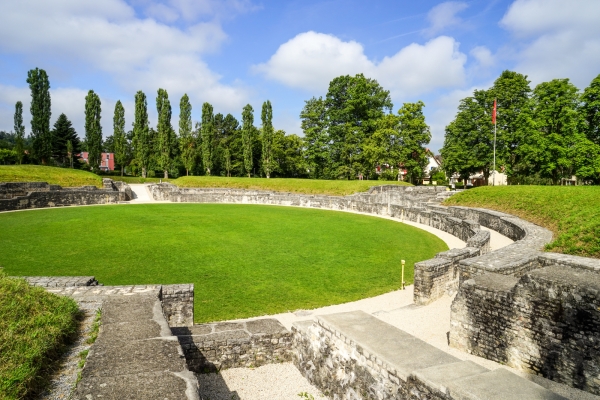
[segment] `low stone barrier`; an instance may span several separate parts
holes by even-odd
[[[291,334],[277,319],[258,319],[241,322],[228,322],[194,325],[190,327],[172,327],[172,331],[177,337],[183,349],[187,362],[188,368],[192,371],[201,373],[206,372],[215,372],[223,369],[241,367],[256,367],[267,364],[287,361],[291,361]]]
[[[528,271],[509,275],[497,273],[480,273],[463,282],[452,305],[450,340],[450,345],[464,351],[583,390],[600,396],[600,260],[548,253],[539,255],[530,261],[535,267]]]
[[[293,324],[294,363],[305,377],[331,399],[402,399],[427,400],[473,399],[502,400],[514,398],[527,399],[561,399],[565,398],[550,390],[502,369],[491,371],[469,361],[462,361],[416,338],[361,311],[319,316],[317,322],[309,321]]]
[[[192,326],[194,322],[194,284],[178,284],[176,285],[162,285],[160,296],[164,315],[171,327],[177,327]]]
[[[132,192],[129,186],[123,182],[116,182],[109,179],[103,179],[103,189],[99,189],[94,186],[72,187],[64,188],[58,185],[51,185],[45,182],[16,182],[0,183],[0,211],[8,211],[33,208],[41,208],[61,206],[97,204],[108,204],[131,200],[132,198]]]

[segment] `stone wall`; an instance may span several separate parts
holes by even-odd
[[[367,193],[359,193],[347,196],[305,195],[301,194],[254,190],[197,188],[179,188],[171,184],[163,183],[149,186],[150,191],[155,200],[178,202],[252,204],[283,205],[326,209],[341,211],[351,211],[391,217],[424,224],[454,235],[467,243],[467,248],[456,253],[441,253],[434,259],[415,264],[415,276],[414,299],[417,304],[428,304],[446,293],[455,291],[459,284],[458,261],[468,257],[474,257],[489,253],[490,232],[480,229],[478,219],[483,220],[494,226],[496,220],[507,216],[506,214],[487,216],[484,209],[477,213],[470,213],[468,218],[463,216],[468,209],[439,206],[440,201],[449,196],[454,192],[447,192],[445,187],[420,187],[389,185],[371,187]],[[507,232],[511,226],[508,222],[503,225]]]
[[[565,398],[541,386],[502,369],[492,371],[468,361],[462,361],[362,311],[321,316],[316,322],[310,321],[295,323],[293,329],[294,363],[305,377],[328,397],[334,399],[377,399],[381,400],[402,399],[420,400],[479,399],[495,400],[513,398],[532,399],[563,399]]]
[[[552,380],[599,395],[600,389],[600,261],[580,257],[552,254],[542,254],[535,261],[537,268],[515,276],[492,273],[479,274],[463,282],[452,305],[450,345],[470,353],[508,365],[527,372],[540,375]]]
[[[43,182],[16,182],[0,183],[0,211],[7,211],[34,208],[40,208],[75,205],[104,204],[108,204],[131,200],[132,194],[130,187],[126,184],[122,182],[115,182],[109,179],[103,179],[103,189],[99,189],[94,186],[86,186],[71,188],[63,188],[58,185],[53,185]]]
[[[185,355],[188,367],[192,372],[213,372],[223,369],[241,367],[256,367],[267,364],[291,360],[291,334],[277,319],[258,319],[241,322],[228,322],[194,325],[190,327],[172,327],[173,334],[177,336]]]
[[[170,327],[177,327],[192,326],[194,322],[194,284],[179,284],[177,285],[162,285],[162,288],[160,297],[164,315],[168,322]]]

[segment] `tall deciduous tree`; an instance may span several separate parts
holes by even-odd
[[[15,105],[14,124],[14,130],[16,135],[15,146],[15,150],[17,154],[17,158],[18,164],[22,164],[23,159],[24,155],[24,143],[25,127],[23,124],[23,115],[22,117],[23,106],[21,101],[17,101]]]
[[[174,131],[171,125],[171,119],[172,111],[167,91],[159,88],[156,101],[157,105],[158,120],[157,133],[157,159],[159,167],[164,171],[164,178],[168,180],[168,171],[172,164],[175,151],[174,145],[176,141],[174,137]]]
[[[120,99],[115,106],[113,121],[113,142],[115,162],[120,166],[122,177],[123,175],[127,159],[127,142],[125,128],[125,111]]]
[[[184,94],[180,101],[179,132],[179,144],[181,157],[183,164],[186,169],[186,175],[189,175],[189,171],[195,167],[197,156],[196,140],[194,132],[192,130],[192,121],[191,117],[192,107],[187,94]]]
[[[273,149],[274,131],[272,123],[272,107],[271,102],[268,100],[263,103],[261,115],[262,127],[262,161],[263,169],[267,178],[270,178],[271,173],[275,167],[275,164],[273,158]]]
[[[389,92],[383,89],[376,80],[366,78],[362,73],[353,77],[348,75],[335,78],[331,81],[325,101],[329,138],[331,142],[330,150],[333,172],[336,177],[353,178],[360,172],[370,173],[375,168],[363,157],[361,146],[364,140],[370,138],[377,128],[377,121],[385,114],[385,110],[391,110],[392,104]]]
[[[51,109],[50,85],[48,77],[45,70],[37,68],[28,72],[27,84],[28,82],[31,92],[31,104],[30,109],[32,117],[31,122],[32,129],[31,133],[32,137],[32,152],[33,157],[43,164],[47,164],[51,155],[52,149],[52,139],[50,127]]]
[[[205,101],[202,108],[201,136],[202,138],[202,160],[206,175],[211,175],[211,171],[213,164],[213,153],[214,127],[214,122],[213,109],[212,105]]]
[[[415,103],[404,103],[402,107],[398,112],[399,131],[402,144],[402,152],[400,160],[400,164],[404,166],[411,181],[416,184],[421,177],[428,162],[425,146],[430,142],[431,138],[430,127],[426,124],[423,112],[425,105],[421,100]]]
[[[600,145],[600,74],[597,77],[593,79],[589,86],[585,89],[581,98],[582,102],[581,108],[582,120],[584,124],[583,129],[588,139],[598,145]]]
[[[253,124],[254,122],[253,110],[252,105],[248,104],[243,108],[242,117],[242,137],[243,149],[244,169],[250,178],[253,167],[253,150],[254,138],[256,129]]]
[[[101,102],[99,97],[93,90],[89,90],[88,94],[85,99],[85,135],[88,148],[88,162],[93,172],[98,172],[101,163],[102,147],[102,136],[101,115]]]
[[[142,91],[138,91],[135,96],[135,114],[133,126],[133,136],[132,141],[135,161],[142,171],[142,177],[146,178],[148,169],[150,163],[152,152],[152,143],[150,135],[147,108],[147,101],[146,96]]]
[[[326,111],[325,104],[321,96],[317,99],[314,97],[305,102],[305,105],[300,115],[301,121],[301,125],[304,135],[306,148],[305,153],[307,159],[309,174],[310,176],[318,179],[327,177],[328,173],[327,169],[329,160],[329,138],[327,130]]]
[[[80,153],[80,142],[77,134],[70,121],[64,113],[59,116],[59,117],[55,123],[52,133],[54,139],[52,156],[54,160],[64,166],[71,166],[71,161],[73,153]],[[71,150],[69,150],[69,143],[71,143]]]

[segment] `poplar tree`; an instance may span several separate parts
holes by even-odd
[[[147,170],[150,162],[151,154],[151,144],[148,119],[146,95],[142,91],[138,91],[135,96],[135,114],[133,126],[133,140],[134,153],[137,164],[142,168],[142,177],[147,178]]]
[[[211,175],[212,161],[212,149],[214,133],[214,125],[213,106],[206,102],[202,106],[202,121],[201,126],[202,148],[202,158],[204,167],[207,175]]]
[[[274,168],[273,157],[273,141],[274,131],[272,123],[272,107],[271,102],[268,100],[263,103],[261,116],[262,124],[262,145],[263,167],[266,177],[270,179],[270,175]]]
[[[173,140],[174,132],[171,123],[171,119],[172,111],[167,91],[159,88],[156,100],[158,117],[157,134],[157,159],[159,167],[164,171],[164,178],[168,180],[168,171],[172,163],[172,157],[174,152],[173,145],[175,141]]]
[[[196,141],[192,129],[192,122],[191,115],[192,107],[189,101],[188,95],[184,94],[180,101],[179,130],[179,145],[181,154],[181,158],[185,168],[186,168],[186,175],[189,175],[189,171],[194,168],[196,159]]]
[[[127,143],[125,133],[125,111],[120,99],[115,106],[113,121],[113,139],[114,147],[115,161],[121,168],[121,176],[123,176],[127,155]]]
[[[99,96],[92,90],[89,90],[88,94],[85,99],[85,129],[86,141],[88,148],[88,162],[92,171],[97,172],[99,169],[101,163],[102,147],[102,129],[100,121],[101,119],[101,104]]]
[[[253,167],[253,146],[254,134],[255,128],[253,124],[254,120],[252,105],[248,104],[243,108],[242,117],[242,137],[243,151],[244,167],[249,177],[251,176],[251,172]]]
[[[31,133],[32,137],[32,156],[45,165],[47,164],[51,155],[52,147],[52,140],[50,127],[51,107],[51,99],[49,91],[50,87],[49,80],[45,70],[37,68],[28,72],[27,84],[28,82],[31,92],[31,104],[30,109],[32,117],[31,122],[32,129]]]
[[[25,128],[23,124],[23,120],[22,113],[23,106],[21,101],[17,101],[15,106],[14,123],[14,130],[16,135],[15,150],[17,154],[17,159],[19,164],[21,164],[24,156],[24,140]]]

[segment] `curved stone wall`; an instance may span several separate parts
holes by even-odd
[[[126,183],[109,179],[103,179],[103,189],[92,186],[72,187],[64,188],[58,185],[51,185],[45,182],[16,182],[0,183],[0,211],[8,211],[24,209],[77,205],[102,204],[108,204],[131,200],[133,196],[130,188]]]

